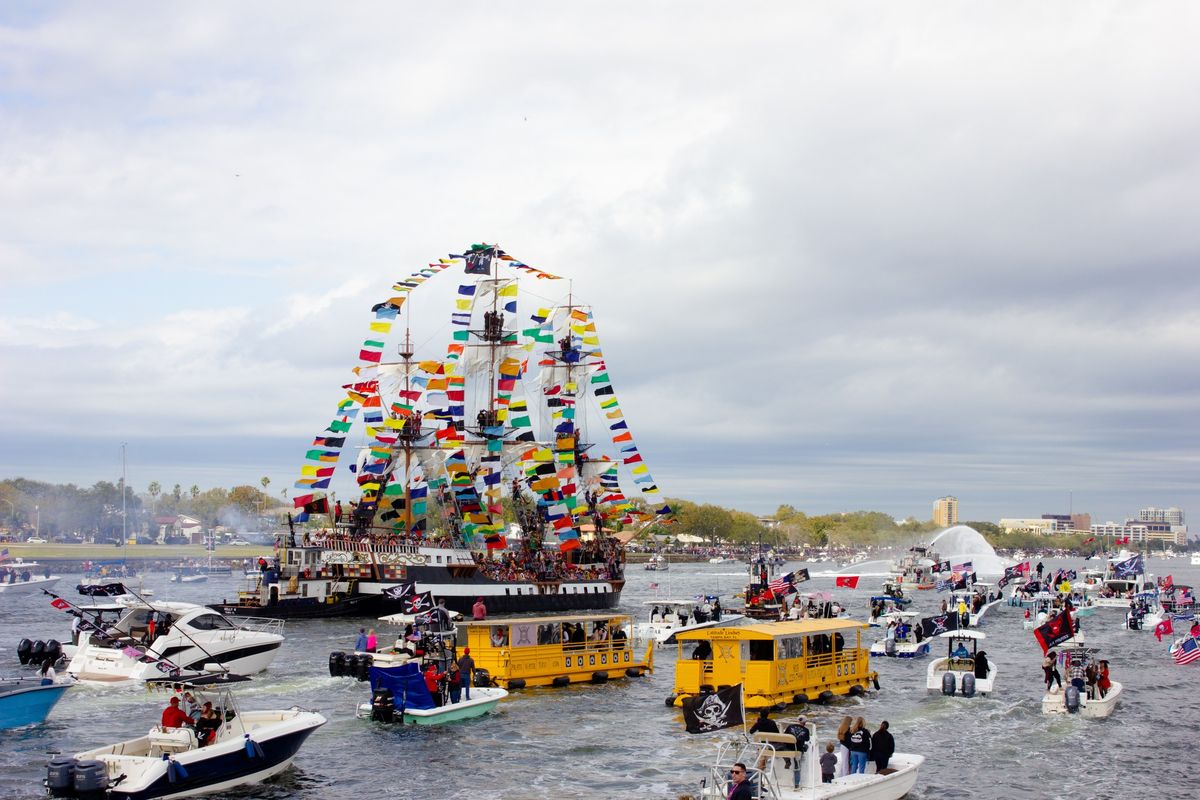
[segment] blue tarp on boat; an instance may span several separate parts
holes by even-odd
[[[431,709],[436,707],[426,685],[417,663],[411,661],[397,667],[370,667],[369,680],[373,694],[377,690],[383,688],[389,689],[393,694],[393,705],[398,709],[410,708],[421,709]]]

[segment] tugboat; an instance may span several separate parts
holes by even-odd
[[[625,582],[623,542],[613,535],[619,524],[627,530],[668,513],[620,407],[602,354],[593,310],[568,292],[560,305],[535,311],[527,323],[516,319],[520,275],[534,275],[543,294],[559,277],[519,262],[494,245],[481,244],[424,268],[394,285],[393,296],[374,306],[370,332],[330,425],[313,439],[296,485],[297,522],[327,520],[324,529],[288,534],[277,557],[231,601],[217,606],[225,614],[280,617],[377,616],[394,611],[408,591],[431,592],[453,610],[468,613],[476,598],[483,597],[490,613],[561,612],[617,608]],[[384,360],[387,337],[418,286],[457,265],[469,276],[459,287],[451,320],[453,334],[442,353],[417,359],[406,314],[397,360]],[[358,500],[344,505],[327,491],[351,429],[361,419],[367,442],[349,467],[358,485]],[[643,510],[621,492],[619,471],[626,470],[651,510]],[[588,438],[587,420],[601,419],[612,456]],[[518,530],[506,534],[501,494],[509,495]]]

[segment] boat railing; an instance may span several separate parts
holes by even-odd
[[[282,636],[284,632],[284,620],[280,619],[249,617],[240,617],[236,619],[236,623],[241,630],[273,634]]]
[[[774,780],[776,751],[773,744],[739,738],[720,745],[715,763],[710,768],[708,778],[702,796],[707,797],[726,798],[732,777],[731,769],[735,763],[743,763],[746,769],[746,780],[751,788],[751,796],[757,800],[780,797],[779,788]]]

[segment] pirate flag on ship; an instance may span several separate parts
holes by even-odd
[[[714,693],[698,695],[684,699],[682,705],[685,723],[687,732],[692,734],[705,733],[744,723],[742,684],[736,684]]]

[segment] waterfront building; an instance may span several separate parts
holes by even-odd
[[[933,520],[935,524],[941,527],[950,527],[959,523],[958,506],[957,499],[952,496],[948,496],[937,499],[933,506]]]

